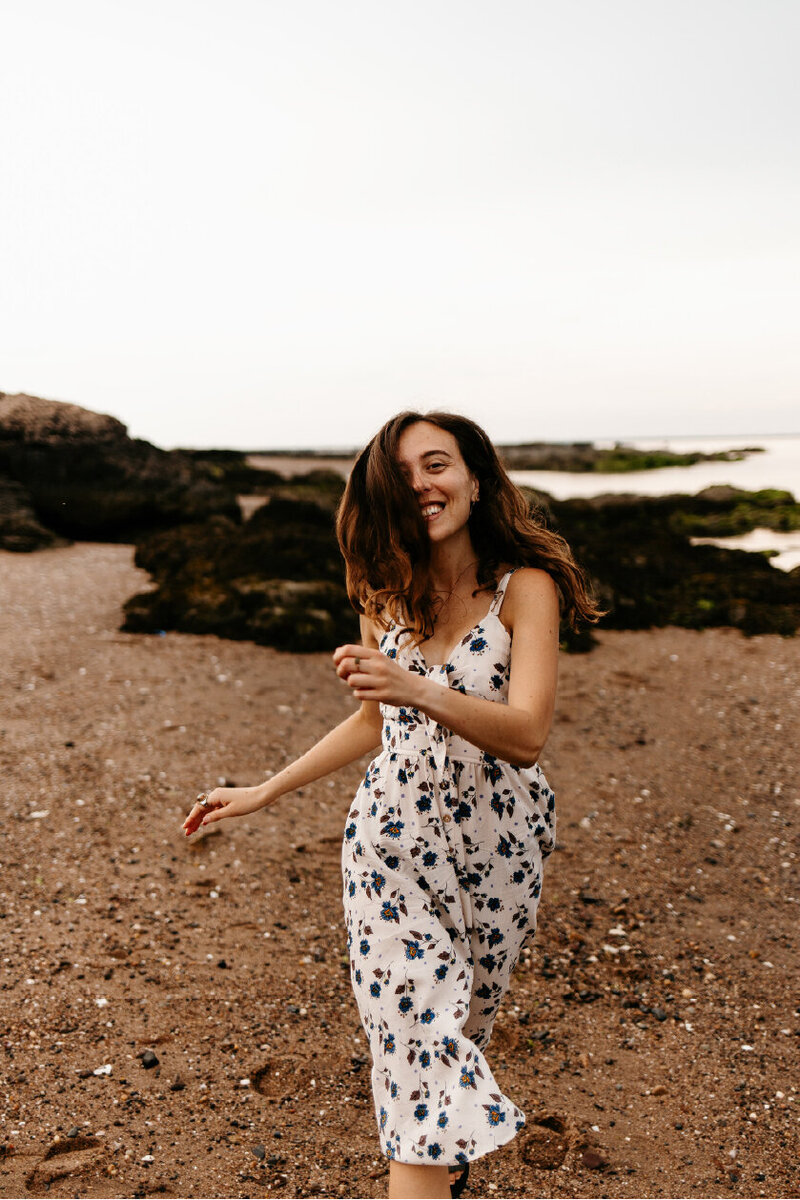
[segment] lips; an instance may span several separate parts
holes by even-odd
[[[440,502],[432,502],[421,507],[421,514],[426,521],[434,519],[445,507],[444,503]]]

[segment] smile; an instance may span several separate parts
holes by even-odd
[[[434,520],[445,507],[444,503],[438,502],[433,502],[422,507],[421,514],[426,521]]]

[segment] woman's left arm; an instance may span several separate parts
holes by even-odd
[[[513,636],[508,704],[465,694],[407,670],[378,651],[352,645],[339,647],[334,655],[338,674],[347,682],[356,698],[374,700],[395,706],[410,705],[422,711],[444,727],[502,761],[529,768],[537,761],[549,732],[555,704],[559,624],[558,594],[552,578],[542,570],[524,567],[511,575],[501,615]]]

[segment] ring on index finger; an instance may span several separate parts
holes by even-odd
[[[209,807],[209,793],[206,791],[197,795],[196,799],[196,803],[205,808]]]

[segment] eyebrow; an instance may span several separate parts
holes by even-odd
[[[431,450],[421,454],[421,461],[433,457],[446,457],[451,460],[452,456],[446,450]],[[401,460],[401,468],[405,471],[409,470],[409,465]]]

